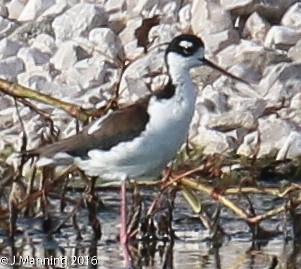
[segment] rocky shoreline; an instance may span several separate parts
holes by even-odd
[[[178,34],[190,32],[202,37],[206,45],[208,57],[225,69],[250,82],[252,86],[237,82],[206,68],[195,70],[194,75],[200,90],[197,102],[197,108],[191,128],[190,137],[192,142],[204,148],[204,154],[222,153],[261,158],[270,158],[278,160],[297,160],[301,155],[301,2],[291,0],[283,1],[279,0],[258,2],[254,0],[233,0],[165,1],[112,0],[104,1],[50,0],[13,0],[0,2],[0,77],[53,96],[62,100],[80,105],[84,108],[98,108],[107,103],[115,93],[116,86],[120,85],[120,103],[132,101],[161,85],[166,80],[163,58],[164,44]],[[13,99],[0,91],[0,152],[10,145],[16,150],[20,150],[21,136],[21,126]],[[41,133],[45,131],[45,123],[39,114],[25,106],[19,106],[20,114],[25,125],[28,139],[28,149],[36,147],[41,143]],[[45,104],[32,102],[40,109],[50,114],[62,137],[75,133],[76,120],[64,112]]]

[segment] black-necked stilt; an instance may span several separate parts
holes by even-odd
[[[169,83],[159,91],[150,94],[140,99],[136,102],[119,110],[113,111],[84,128],[80,133],[52,144],[36,149],[29,153],[40,156],[38,163],[59,165],[74,164],[89,176],[98,176],[105,180],[117,180],[122,182],[122,196],[125,200],[124,183],[126,179],[157,178],[165,167],[175,156],[177,152],[187,138],[190,123],[194,113],[197,94],[196,88],[189,73],[191,68],[204,65],[211,66],[224,74],[241,81],[242,80],[228,73],[211,62],[204,57],[204,44],[202,40],[194,35],[182,34],[173,39],[168,46],[165,55],[165,59],[169,77]],[[124,226],[121,232],[121,242],[126,243],[126,231]]]

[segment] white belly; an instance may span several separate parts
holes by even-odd
[[[175,156],[179,149],[185,141],[188,133],[189,127],[194,111],[195,98],[196,98],[194,91],[193,95],[188,98],[183,98],[183,96],[177,98],[165,99],[160,102],[155,102],[155,98],[151,99],[148,111],[150,117],[150,121],[147,125],[145,131],[138,137],[133,140],[127,142],[123,142],[112,148],[108,151],[97,150],[97,149],[89,151],[88,155],[91,159],[85,160],[76,157],[74,163],[81,169],[85,171],[88,175],[95,176],[100,176],[105,180],[119,180],[127,178],[157,178],[164,168]]]

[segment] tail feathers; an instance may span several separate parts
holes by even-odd
[[[38,167],[53,166],[62,166],[69,165],[73,164],[73,157],[68,154],[63,152],[59,152],[55,154],[51,157],[44,156],[34,151],[30,151],[23,153],[19,153],[19,156],[22,155],[26,157],[28,159],[33,159],[33,163]]]
[[[37,160],[36,165],[37,167],[52,166],[61,166],[72,165],[73,163],[73,157],[66,153],[60,152],[56,154],[51,158],[47,157],[41,157]]]

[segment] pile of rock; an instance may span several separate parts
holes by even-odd
[[[208,58],[240,77],[252,83],[251,87],[222,76],[215,71],[200,69],[194,73],[200,88],[197,107],[190,134],[193,142],[203,146],[205,153],[236,153],[247,156],[270,157],[280,159],[294,159],[301,156],[301,78],[301,3],[291,0],[272,0],[259,2],[254,0],[187,0],[181,1],[155,0],[151,1],[125,0],[92,0],[88,1],[70,0],[2,0],[0,6],[0,77],[54,96],[68,102],[76,103],[86,108],[102,106],[113,96],[116,86],[120,81],[121,102],[132,101],[148,92],[150,86],[154,88],[165,82],[163,56],[164,44],[180,33],[192,32],[203,38],[206,45]],[[0,93],[0,150],[11,144],[19,150],[21,125],[12,98]],[[40,116],[26,107],[20,106],[20,113],[25,124],[28,138],[28,148],[33,148],[39,145],[41,132],[45,129],[45,123]],[[45,104],[35,104],[41,109],[51,114],[56,125],[63,131],[62,136],[70,135],[75,129],[75,121],[65,113]]]

